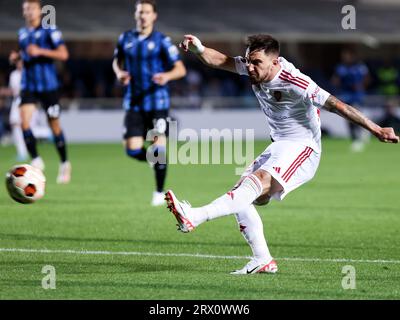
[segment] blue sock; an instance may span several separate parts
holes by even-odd
[[[67,155],[65,138],[63,132],[61,132],[58,136],[54,136],[54,142],[58,153],[62,162],[66,162],[67,160]]]
[[[126,152],[126,154],[130,157],[136,159],[140,161],[146,161],[146,150],[145,148],[137,149],[128,149],[127,147]]]
[[[26,130],[23,130],[23,135],[26,146],[31,157],[33,159],[38,157],[38,154],[36,146],[36,139],[33,134],[30,128]]]
[[[159,161],[155,163],[154,168],[155,173],[156,183],[157,192],[163,192],[166,178],[167,167],[166,154],[166,148],[163,146],[157,146],[154,151],[154,155],[159,158]]]

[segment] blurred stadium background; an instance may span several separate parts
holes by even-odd
[[[275,277],[233,277],[226,273],[244,264],[250,251],[238,230],[235,219],[231,217],[206,224],[188,236],[176,233],[174,218],[163,207],[151,208],[149,200],[154,185],[147,164],[134,162],[126,157],[121,146],[123,111],[121,106],[123,89],[116,81],[111,65],[114,48],[119,34],[134,25],[133,14],[134,0],[42,0],[43,4],[54,5],[57,11],[56,22],[63,32],[70,54],[69,62],[58,64],[64,113],[61,119],[70,147],[73,166],[73,183],[63,186],[56,185],[57,157],[52,144],[43,142],[39,148],[46,162],[46,197],[32,206],[21,206],[9,199],[4,186],[0,196],[0,299],[340,299],[400,299],[399,204],[399,147],[374,141],[361,153],[350,153],[350,141],[342,139],[325,139],[322,162],[316,178],[289,196],[284,203],[274,202],[260,209],[271,251],[279,262],[281,272]],[[338,93],[331,80],[342,49],[349,46],[356,49],[372,75],[363,111],[379,123],[390,109],[398,114],[400,62],[400,0],[361,0],[357,1],[321,0],[217,0],[158,0],[159,16],[156,28],[171,37],[177,44],[185,33],[197,34],[204,43],[233,55],[243,54],[246,35],[257,33],[271,33],[282,42],[282,55],[332,93]],[[268,140],[264,117],[252,92],[247,78],[205,68],[190,54],[181,54],[189,73],[184,79],[170,84],[173,98],[171,113],[179,122],[180,128],[255,128],[255,154],[262,152]],[[171,165],[166,185],[195,206],[207,203],[235,184],[234,165],[179,165]],[[8,63],[9,52],[17,49],[17,30],[24,25],[20,0],[0,0],[0,88],[6,88],[12,67]],[[8,135],[8,114],[12,98],[4,95],[0,99],[0,134],[4,147],[0,146],[0,174],[4,175],[15,162],[15,151]],[[349,133],[345,121],[338,116],[321,112],[324,133],[336,137],[347,137]],[[357,267],[357,290],[343,290],[341,269],[346,263]],[[42,266],[49,264],[57,267],[57,290],[42,290]],[[342,30],[342,6],[353,3],[357,10],[356,30]],[[205,256],[216,255],[216,259],[201,258]]]
[[[335,66],[339,62],[341,49],[349,46],[356,49],[360,57],[368,66],[372,79],[368,87],[364,110],[370,117],[379,122],[384,117],[387,103],[394,105],[397,114],[400,74],[400,26],[398,19],[400,12],[400,0],[364,0],[352,1],[330,0],[282,0],[278,2],[266,0],[221,0],[217,2],[209,0],[195,2],[182,0],[158,0],[159,16],[156,28],[172,37],[175,43],[179,42],[183,34],[190,33],[198,35],[204,43],[233,55],[243,54],[246,35],[257,33],[271,33],[282,42],[282,54],[327,90],[334,94],[338,91],[332,84],[331,79]],[[62,85],[62,104],[64,111],[63,122],[70,141],[120,141],[122,122],[121,100],[124,89],[116,82],[111,66],[113,51],[119,34],[134,25],[133,14],[133,0],[95,0],[50,0],[42,2],[56,7],[56,22],[64,34],[71,56],[67,63],[58,65]],[[184,54],[183,59],[189,71],[185,79],[170,84],[173,98],[172,115],[180,121],[180,127],[199,128],[255,128],[256,139],[267,137],[263,118],[258,111],[258,105],[246,78],[205,68],[190,55]],[[7,87],[9,75],[12,69],[8,62],[9,52],[18,48],[16,32],[24,23],[21,13],[21,2],[13,0],[0,0],[0,87]],[[322,116],[324,132],[334,136],[346,137],[349,131],[343,120],[323,112]],[[340,9],[347,4],[355,4],[357,12],[356,30],[343,30],[341,24],[343,16]],[[0,99],[0,110],[3,141],[7,141],[8,119],[11,98],[3,95]],[[249,121],[241,122],[244,112]],[[385,78],[385,70],[391,74],[390,79]],[[86,127],[90,118],[91,128]]]

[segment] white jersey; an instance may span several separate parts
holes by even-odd
[[[291,63],[282,57],[278,58],[281,68],[274,78],[271,81],[252,86],[254,92],[267,119],[270,129],[271,138],[275,141],[281,141],[285,140],[298,141],[310,147],[317,152],[321,152],[321,130],[319,113],[320,109],[324,105],[330,94],[321,88],[309,77],[303,74]],[[245,59],[241,57],[235,57],[235,61],[237,73],[244,75],[248,75]]]
[[[13,97],[15,98],[19,97],[20,93],[21,83],[22,71],[17,69],[15,69],[12,73],[11,71],[9,82],[9,86],[11,89],[13,93]]]

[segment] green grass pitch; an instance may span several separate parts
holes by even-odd
[[[276,275],[233,276],[228,272],[244,265],[251,251],[239,232],[234,217],[230,216],[206,223],[190,234],[182,234],[176,231],[175,220],[165,207],[153,208],[149,205],[154,184],[153,173],[148,165],[135,162],[127,158],[119,144],[71,145],[69,150],[73,166],[73,182],[68,186],[56,186],[57,156],[52,144],[41,144],[40,150],[46,163],[47,191],[46,197],[34,205],[21,205],[12,201],[6,193],[4,182],[0,188],[0,299],[400,299],[400,146],[371,142],[363,153],[350,153],[348,140],[325,140],[320,168],[312,181],[291,193],[283,202],[273,202],[268,206],[259,208],[271,252],[278,262],[280,270]],[[180,199],[187,199],[195,206],[206,204],[228,190],[236,181],[233,165],[174,165],[169,168],[167,187],[172,188]],[[14,147],[2,147],[0,151],[0,172],[2,177],[14,163]],[[44,290],[41,285],[44,276],[41,272],[44,265],[54,266],[56,270],[56,290]],[[343,290],[342,285],[342,267],[352,265],[356,272],[356,290]],[[47,249],[47,252],[11,252],[4,249]],[[266,147],[266,142],[256,142],[256,154]],[[208,255],[213,257],[192,257],[196,254]],[[82,251],[97,251],[92,254],[77,253]],[[109,254],[116,252],[131,254]]]

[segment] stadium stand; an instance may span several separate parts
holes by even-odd
[[[307,40],[351,39],[358,40],[360,34],[379,34],[381,40],[399,39],[400,33],[400,26],[397,19],[400,14],[400,2],[384,0],[368,1],[316,0],[304,0],[300,1],[292,0],[269,1],[247,0],[219,0],[217,6],[214,0],[195,1],[177,0],[163,0],[158,2],[159,10],[162,14],[158,23],[159,28],[170,34],[179,34],[184,30],[199,34],[207,34],[215,38],[224,39],[229,35],[234,36],[265,31],[280,35],[286,39]],[[115,1],[101,0],[92,1],[88,0],[47,0],[45,4],[55,5],[57,11],[63,13],[57,15],[57,24],[61,26],[68,36],[74,38],[84,38],[89,34],[93,37],[110,38],[114,39],[126,25],[132,24],[132,17],[127,12],[132,6],[133,0],[119,0]],[[0,5],[0,38],[13,37],[15,30],[19,28],[22,21],[20,17],[20,2],[13,0],[1,0]],[[345,36],[338,36],[338,32],[342,31],[340,22],[342,17],[341,8],[349,3],[357,6],[357,29]],[[243,13],[252,18],[243,19]]]

